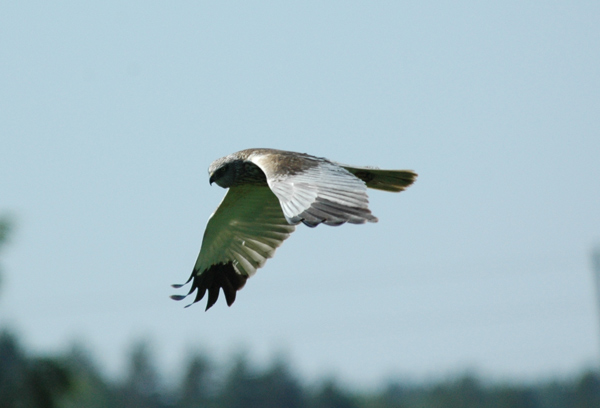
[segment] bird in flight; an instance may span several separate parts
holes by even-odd
[[[237,291],[241,290],[249,278],[273,256],[276,250],[301,222],[311,228],[321,224],[336,226],[346,223],[359,224],[378,221],[368,208],[367,188],[393,192],[403,191],[415,181],[417,174],[409,170],[383,170],[372,167],[355,167],[302,153],[270,149],[246,149],[215,160],[209,167],[209,182],[228,189],[224,198],[209,220],[204,235],[199,255],[190,277],[185,284],[172,286],[177,289],[192,281],[191,287],[187,295],[172,295],[173,300],[182,300],[197,290],[193,304],[201,300],[208,291],[207,310],[216,303],[221,288],[230,307],[235,300]]]

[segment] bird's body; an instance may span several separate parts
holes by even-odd
[[[189,294],[198,289],[194,302],[200,301],[208,290],[207,310],[216,302],[222,287],[228,306],[234,302],[237,291],[243,287],[247,279],[256,272],[295,229],[295,225],[301,222],[310,227],[315,227],[321,223],[336,226],[347,222],[357,224],[378,221],[368,208],[367,187],[385,191],[400,192],[413,183],[417,175],[410,170],[381,170],[376,168],[348,166],[306,154],[272,149],[246,149],[216,160],[209,167],[210,182],[229,189],[220,205],[210,218],[204,236],[199,256],[188,282],[193,280]],[[171,296],[178,301],[186,296]],[[178,288],[183,285],[173,285]]]

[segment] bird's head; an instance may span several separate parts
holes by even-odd
[[[209,182],[211,185],[214,181],[218,185],[223,188],[228,188],[234,185],[236,179],[237,173],[237,161],[231,160],[227,157],[226,157],[215,160],[210,166],[208,170],[209,176]]]

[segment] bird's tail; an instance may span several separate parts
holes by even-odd
[[[357,177],[364,181],[369,188],[392,192],[398,192],[402,191],[412,184],[413,184],[417,177],[415,172],[408,170],[384,170],[366,167],[352,167],[343,165],[344,168]]]

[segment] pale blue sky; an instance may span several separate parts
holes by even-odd
[[[295,6],[278,2],[23,2],[0,4],[0,213],[14,213],[18,225],[10,247],[2,255],[4,275],[0,304],[0,319],[18,331],[32,350],[64,351],[74,339],[87,343],[105,369],[117,373],[130,342],[148,335],[162,364],[174,370],[192,347],[200,347],[220,359],[242,346],[260,363],[282,349],[307,380],[334,373],[350,383],[369,385],[388,375],[422,378],[471,369],[492,377],[533,378],[571,373],[596,363],[600,344],[589,252],[600,239],[600,5],[595,2],[306,2]],[[186,309],[167,297],[174,292],[168,285],[186,280],[195,261],[206,221],[225,193],[218,186],[209,187],[206,169],[213,159],[248,147],[269,147],[305,152],[350,164],[413,169],[421,175],[415,185],[402,194],[371,192],[371,206],[380,223],[360,226],[300,228],[247,284],[231,309],[222,300],[206,314],[202,304]]]

